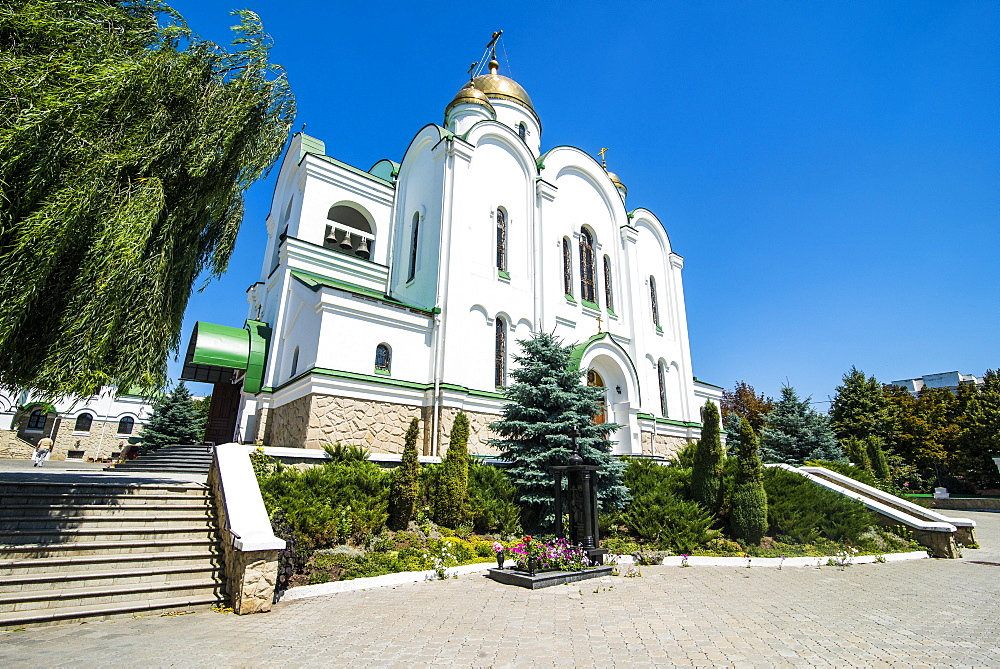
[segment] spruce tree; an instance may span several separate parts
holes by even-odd
[[[870,466],[870,470],[876,478],[885,481],[889,480],[890,476],[890,471],[886,455],[882,446],[882,440],[877,436],[871,435],[864,440],[865,449]]]
[[[417,442],[419,435],[419,420],[414,417],[406,433],[401,465],[394,470],[390,490],[390,525],[393,530],[405,530],[411,520],[415,518],[420,494],[420,469],[417,452]]]
[[[594,424],[593,417],[603,410],[601,389],[582,385],[581,380],[586,370],[570,369],[571,346],[564,346],[551,334],[543,333],[519,342],[524,354],[513,356],[518,365],[511,373],[514,383],[504,392],[509,402],[504,406],[501,420],[490,425],[491,429],[503,438],[489,441],[502,451],[502,457],[512,463],[506,471],[518,489],[518,501],[526,511],[527,525],[548,530],[554,521],[554,479],[548,468],[557,465],[565,465],[572,453],[574,432],[579,453],[586,465],[596,465],[602,468],[597,474],[597,493],[604,510],[620,510],[629,499],[628,489],[622,484],[623,464],[611,455],[612,443],[606,437],[621,426],[612,423]]]
[[[171,393],[165,396],[156,404],[148,421],[141,431],[142,451],[155,450],[168,445],[183,444],[187,445],[202,443],[205,421],[184,382],[180,382]]]
[[[757,437],[748,420],[740,420],[740,440],[730,508],[730,525],[734,536],[753,545],[759,544],[768,527],[767,497],[763,484],[763,478]]]
[[[469,457],[467,445],[469,434],[469,424],[466,415],[460,412],[456,417],[452,429],[448,449],[442,465],[442,470],[434,503],[435,515],[438,523],[450,528],[456,528],[467,520],[468,512],[468,487]]]
[[[843,384],[837,387],[829,412],[831,426],[838,438],[842,440],[851,436],[862,440],[872,435],[880,437],[885,441],[891,436],[891,418],[888,401],[881,385],[874,376],[866,377],[863,372],[853,366],[842,378]]]
[[[767,423],[761,436],[761,456],[764,462],[800,465],[809,460],[843,461],[843,452],[830,428],[828,418],[812,409],[809,399],[800,400],[794,388],[785,385],[782,389],[782,396],[768,416]]]
[[[723,493],[723,460],[725,453],[721,440],[718,407],[709,399],[702,408],[702,430],[701,437],[696,444],[692,471],[691,492],[693,499],[699,502],[715,514],[721,506]]]

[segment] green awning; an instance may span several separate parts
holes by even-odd
[[[180,378],[184,380],[211,383],[231,383],[237,371],[246,371],[243,382],[244,391],[255,394],[261,391],[267,348],[267,343],[270,331],[266,324],[256,320],[247,320],[244,329],[197,321],[194,327]]]

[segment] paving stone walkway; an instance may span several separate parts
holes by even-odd
[[[469,666],[826,666],[1000,666],[1000,564],[978,564],[974,561],[1000,563],[1000,513],[962,512],[978,521],[982,550],[966,550],[963,560],[922,560],[899,563],[812,568],[642,567],[642,578],[610,577],[532,592],[498,584],[479,576],[350,592],[278,604],[271,613],[242,617],[203,611],[174,617],[149,617],[0,633],[0,666],[261,666],[269,663],[292,666],[422,666],[431,664]]]

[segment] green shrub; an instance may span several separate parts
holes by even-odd
[[[642,495],[655,491],[689,500],[692,470],[678,465],[672,465],[664,466],[651,460],[643,459],[629,459],[624,473],[623,480],[633,496]]]
[[[352,461],[367,460],[370,454],[369,450],[363,447],[355,445],[343,445],[338,442],[334,444],[323,444],[322,448],[333,461],[338,462],[347,462]]]
[[[674,495],[660,491],[653,491],[634,497],[624,514],[624,519],[633,534],[657,547],[669,549],[681,553],[690,553],[714,538],[717,533],[710,529],[715,518],[708,510],[696,502],[684,500]]]
[[[514,501],[516,490],[505,471],[499,468],[472,462],[469,465],[469,483],[468,487],[470,519],[476,532],[485,533],[497,532],[506,536],[514,536],[521,533],[521,510]]]
[[[392,529],[405,530],[409,522],[416,517],[420,494],[420,468],[418,460],[416,444],[419,436],[419,420],[415,418],[411,422],[410,426],[406,433],[401,465],[393,471],[392,482],[390,493],[390,517]]]
[[[729,519],[734,536],[753,545],[759,544],[767,529],[768,519],[768,499],[762,483],[762,476],[758,440],[749,422],[744,420],[740,422],[740,435],[737,456],[737,465],[730,502]]]
[[[703,424],[701,438],[696,442],[692,468],[691,494],[693,499],[714,513],[718,512],[722,506],[723,492],[722,486],[724,473],[723,462],[725,454],[721,441],[718,407],[709,399],[702,408]]]
[[[466,415],[460,412],[455,418],[446,455],[442,465],[442,472],[433,502],[435,518],[439,524],[454,528],[466,522],[468,511],[469,456],[467,448],[469,433],[469,424]]]
[[[904,496],[910,493],[911,491],[896,485],[891,481],[883,480],[878,479],[872,472],[859,467],[837,462],[815,460],[807,462],[806,465],[811,466],[823,467],[854,479],[862,483],[897,496]]]
[[[803,476],[777,467],[768,467],[764,473],[764,484],[768,501],[768,520],[770,532],[779,540],[803,544],[812,544],[822,539],[856,545],[861,537],[875,522],[874,516],[862,503],[825,488],[812,482]]]

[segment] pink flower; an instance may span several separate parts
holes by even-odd
[[[493,550],[498,553],[502,552],[505,550],[503,544],[498,541],[494,541],[496,542],[493,542]]]

